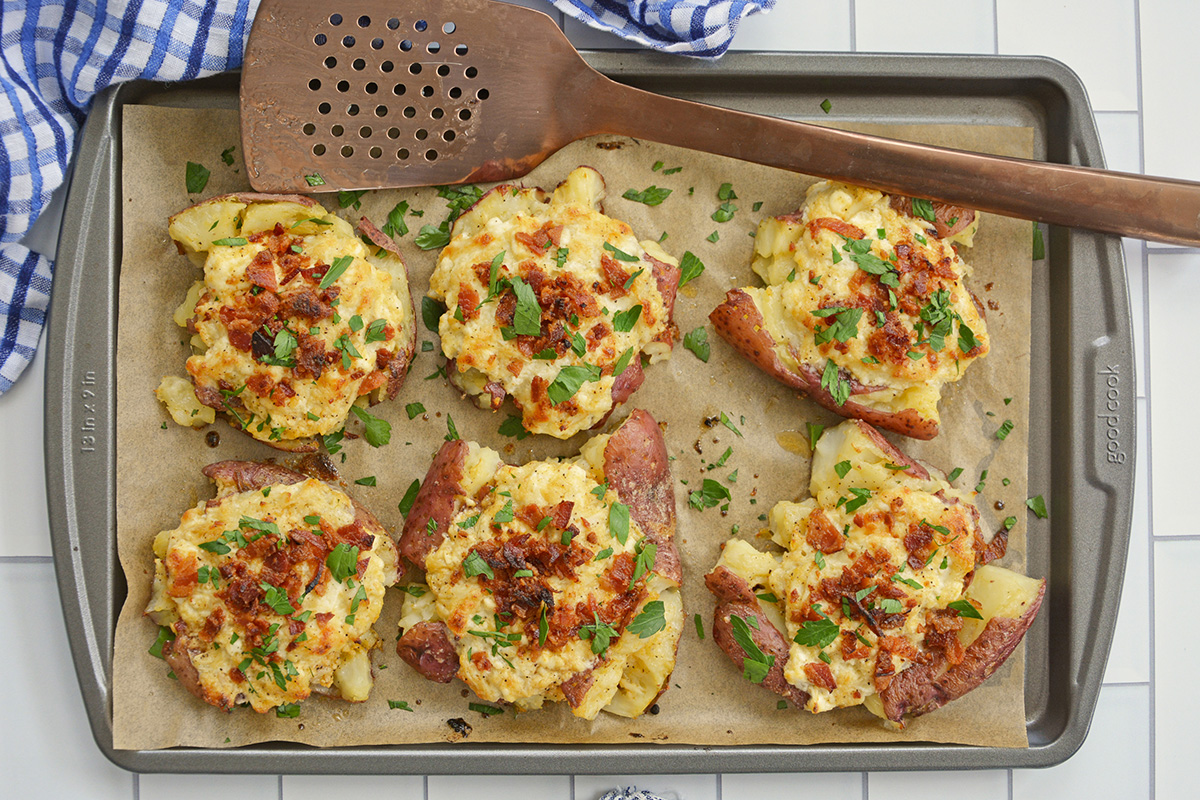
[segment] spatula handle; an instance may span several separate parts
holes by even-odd
[[[1173,244],[1200,245],[1200,183],[980,154],[906,142],[736,111],[649,93],[601,77],[592,95],[590,120],[597,128],[594,132],[627,135],[874,188],[886,192],[924,197],[983,211]]]

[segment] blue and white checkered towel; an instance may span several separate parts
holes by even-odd
[[[94,94],[113,84],[132,79],[186,80],[239,67],[258,0],[4,0],[0,14],[0,290],[0,395],[9,388],[33,358],[43,327],[50,294],[52,263],[20,243],[64,179],[78,130]],[[557,7],[592,26],[611,31],[647,47],[700,56],[718,56],[726,50],[741,17],[771,7],[775,0],[551,0]]]
[[[549,0],[566,14],[594,28],[610,32],[641,45],[667,52],[713,58],[721,56],[728,49],[741,19],[745,16],[772,8],[776,0]]]

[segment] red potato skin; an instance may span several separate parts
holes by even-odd
[[[637,408],[609,439],[604,449],[604,471],[606,477],[622,502],[629,506],[631,516],[657,548],[655,572],[677,584],[682,584],[681,564],[674,538],[676,524],[675,501],[666,447],[660,427],[648,412]]]
[[[756,645],[765,653],[775,657],[775,661],[761,683],[763,687],[789,700],[800,707],[808,703],[809,695],[786,681],[782,670],[788,659],[790,646],[787,639],[771,622],[762,610],[759,602],[744,579],[724,567],[719,567],[705,577],[706,586],[718,599],[713,622],[713,639],[741,671],[746,654],[733,636],[731,617],[736,615],[748,621],[756,620],[758,627],[750,626],[751,635]]]
[[[400,344],[396,354],[388,364],[388,387],[386,395],[387,399],[394,399],[399,393],[403,385],[414,354],[417,336],[415,310],[411,289],[408,293],[407,316],[412,321],[411,330],[407,341]],[[395,243],[364,216],[360,220],[356,228],[359,233],[366,237],[378,247],[385,250],[399,260],[404,267],[406,279],[411,279],[408,267]]]
[[[424,677],[439,683],[449,683],[456,676],[459,666],[459,659],[445,623],[439,622],[422,622],[407,629],[398,641],[396,649],[398,656]]]
[[[775,352],[775,341],[765,327],[761,313],[749,294],[740,289],[729,290],[725,301],[710,313],[710,319],[719,335],[753,364],[780,382],[808,396],[820,405],[844,417],[864,420],[872,425],[917,439],[933,439],[938,433],[938,422],[921,417],[913,408],[894,413],[879,411],[850,400],[839,407],[830,393],[821,387],[821,373],[807,364],[798,373],[786,368]],[[856,381],[852,381],[852,395],[866,392],[871,390]]]
[[[925,665],[913,665],[896,676],[880,694],[886,717],[893,722],[900,722],[905,715],[915,717],[934,710],[974,689],[992,675],[1007,659],[1021,641],[1033,622],[1044,598],[1046,584],[1043,580],[1035,599],[1020,618],[992,618],[976,640],[967,647],[962,661],[947,669],[942,658]]]
[[[427,556],[441,544],[451,521],[462,502],[464,491],[462,487],[464,464],[469,447],[466,441],[454,440],[443,444],[431,464],[404,525],[399,544],[400,554],[423,570]],[[434,530],[430,531],[429,524],[431,520],[435,523]]]
[[[862,420],[855,420],[856,426],[880,448],[894,465],[909,467],[905,471],[908,475],[923,480],[928,480],[931,476],[924,466],[901,451],[881,434],[870,424]]]

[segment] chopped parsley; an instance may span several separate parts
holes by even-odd
[[[623,333],[631,331],[641,316],[642,308],[642,304],[638,304],[625,311],[616,312],[612,317],[614,331]]]
[[[194,162],[189,161],[186,163],[185,178],[187,193],[192,194],[202,192],[206,186],[210,176],[210,171],[202,165]]]
[[[333,263],[322,278],[317,288],[323,290],[329,288],[346,270],[353,262],[353,256],[342,256],[335,259]]]
[[[648,206],[656,206],[662,203],[672,193],[671,189],[663,188],[652,185],[640,191],[629,189],[621,196],[625,199],[635,202],[643,203]]]
[[[995,435],[997,439],[1004,440],[1014,428],[1014,424],[1011,420],[1006,419],[997,430]]]
[[[420,415],[426,413],[426,410],[422,403],[418,402],[406,404],[405,408],[409,421]]]
[[[689,505],[696,510],[702,510],[717,506],[723,501],[731,500],[729,489],[719,482],[709,478],[705,478],[700,489],[690,492],[688,498]]]
[[[477,551],[472,550],[465,559],[462,564],[465,577],[471,577],[483,575],[490,579],[494,579],[494,573],[492,569]]]
[[[335,581],[340,583],[357,574],[357,567],[359,552],[359,547],[340,542],[333,549],[326,558],[326,565]]]
[[[373,415],[356,405],[351,405],[350,409],[362,422],[364,426],[364,437],[369,445],[373,447],[379,447],[390,443],[391,427],[389,422]]]
[[[839,406],[843,406],[850,397],[851,391],[849,382],[841,376],[839,369],[831,359],[827,359],[820,383],[821,388],[828,391],[835,403]]]
[[[407,701],[398,701],[389,699],[387,702],[389,710],[402,710],[411,712],[415,712],[415,709],[411,707]]]
[[[960,617],[976,619],[982,620],[983,618],[978,609],[966,597],[947,604],[947,608],[957,611]]]
[[[664,610],[664,602],[660,600],[654,600],[645,604],[642,611],[627,625],[626,630],[635,634],[640,638],[645,639],[664,629],[666,624]]]
[[[701,260],[689,251],[686,250],[680,262],[680,273],[678,286],[681,287],[690,281],[700,276],[704,272],[705,267]]]
[[[732,630],[732,636],[744,653],[743,666],[744,677],[754,683],[761,683],[775,663],[775,656],[765,654],[754,641],[747,619],[732,613],[729,618]],[[757,629],[756,618],[754,624]]]
[[[624,545],[628,538],[630,518],[630,511],[628,505],[618,502],[613,502],[609,509],[608,524],[610,533],[620,543]]]
[[[570,399],[575,395],[584,382],[601,380],[601,371],[599,367],[588,364],[563,367],[548,388],[547,393],[553,405],[557,405]]]
[[[1026,506],[1039,518],[1044,519],[1048,517],[1048,512],[1045,501],[1043,496],[1039,494],[1026,500]]]
[[[406,491],[398,505],[398,509],[402,515],[406,517],[411,510],[420,489],[420,479],[414,479]]]

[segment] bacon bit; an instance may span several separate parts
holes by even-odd
[[[223,592],[218,593],[235,612],[244,615],[254,611],[264,595],[254,578],[242,577],[231,582]]]
[[[458,306],[465,321],[471,321],[475,319],[479,316],[479,298],[475,291],[468,286],[464,285],[460,287],[458,301]]]
[[[246,386],[259,397],[265,397],[271,393],[274,383],[273,379],[268,375],[261,373],[254,373],[246,379]]]
[[[211,642],[220,630],[224,622],[225,616],[224,609],[219,605],[208,617],[199,633],[200,638],[206,642]]]
[[[496,317],[497,322],[503,327],[511,326],[513,324],[516,305],[516,294],[510,291],[506,291],[501,297],[497,306]]]
[[[907,561],[908,566],[915,571],[922,569],[930,554],[934,531],[927,525],[920,523],[911,523],[903,541],[906,550],[909,554]]]
[[[376,371],[367,376],[360,385],[358,393],[364,395],[378,388],[387,382],[388,377],[384,372]]]
[[[610,559],[611,567],[599,575],[599,583],[601,587],[608,591],[616,593],[624,592],[628,588],[636,566],[636,560],[628,553],[622,552],[617,554]]]
[[[612,257],[605,253],[600,258],[601,268],[607,284],[600,289],[614,298],[624,297],[627,293],[623,286],[628,280],[630,276]]]
[[[911,643],[906,639],[899,636],[884,636],[879,639],[879,648],[900,656],[914,663],[925,663],[927,657]]]
[[[168,555],[167,561],[168,583],[168,594],[173,597],[183,597],[191,594],[197,585],[198,579],[198,565],[195,555],[189,554],[185,556],[177,551],[172,550]]]
[[[272,291],[264,291],[256,295],[250,295],[248,298],[248,306],[256,315],[256,320],[265,320],[275,315],[281,305],[280,297]]]
[[[236,667],[232,667],[229,671],[230,678],[234,683],[239,684],[244,683],[246,679],[241,670]]]
[[[247,279],[253,284],[271,292],[277,292],[279,287],[276,276],[274,265],[274,259],[272,253],[267,250],[261,250],[255,256],[246,270]]]
[[[811,663],[805,665],[804,669],[806,676],[811,683],[830,692],[836,691],[837,686],[836,682],[828,665],[821,663]]]
[[[842,631],[840,635],[841,639],[841,653],[844,661],[848,661],[854,659],[865,658],[870,655],[871,650],[860,642],[857,636],[852,631]]]
[[[956,664],[962,661],[964,650],[957,633],[963,628],[963,621],[958,612],[952,609],[934,609],[926,617],[926,627],[924,643],[927,649],[933,651],[941,650],[950,664]]]
[[[319,338],[311,336],[306,332],[301,331],[298,336],[298,348],[294,352],[298,366],[294,368],[296,376],[301,378],[308,377],[319,379],[325,367],[336,357],[336,353],[327,353],[323,343]]]
[[[531,382],[531,400],[535,403],[541,403],[547,396],[548,381],[544,378],[540,376],[534,376]]]
[[[556,226],[548,222],[531,235],[520,231],[514,235],[514,239],[522,244],[533,253],[539,256],[543,256],[551,245],[557,247],[563,228],[562,224]]]
[[[314,615],[313,619],[317,622],[318,625],[326,625],[334,616],[332,612],[322,612]]]
[[[829,554],[837,552],[844,548],[844,538],[822,509],[817,508],[809,515],[805,541],[823,554]]]
[[[485,231],[476,236],[476,242],[481,246],[486,246],[494,241],[494,237],[489,232]]]
[[[330,267],[330,265],[322,263],[318,263],[309,266],[301,267],[300,272],[308,282],[318,285],[323,277]]]
[[[815,238],[819,230],[823,228],[852,239],[859,240],[865,238],[865,233],[857,227],[840,219],[832,218],[818,218],[809,222],[807,226],[811,236]],[[787,221],[800,221],[796,219]]]
[[[561,530],[566,529],[569,524],[574,504],[572,501],[563,500],[557,504],[551,513],[552,523],[555,527]]]
[[[374,536],[364,529],[357,520],[339,528],[335,532],[335,537],[337,541],[346,543],[348,545],[358,547],[362,552],[370,549],[374,542]]]
[[[486,653],[481,651],[476,651],[469,657],[475,667],[479,670],[485,672],[490,670],[492,665]]]
[[[977,527],[974,536],[974,544],[977,555],[977,563],[982,564],[987,564],[996,559],[1003,557],[1006,552],[1008,540],[1008,531],[1002,528],[993,537],[989,543],[985,544]]]
[[[332,307],[322,302],[314,291],[308,288],[304,288],[299,291],[288,295],[283,302],[283,311],[287,315],[306,319],[315,322],[332,316]]]
[[[599,322],[589,330],[586,335],[587,343],[587,351],[592,351],[602,343],[605,338],[609,335],[609,328],[605,322]]]
[[[593,296],[575,275],[568,273],[560,275],[551,280],[540,281],[536,284],[533,276],[541,274],[536,270],[532,270],[526,280],[539,296],[539,303],[546,319],[566,321],[573,315],[577,315],[582,320],[600,315],[599,306]]]
[[[471,266],[471,269],[474,273],[478,282],[485,287],[490,287],[490,275],[491,263],[486,261],[477,263]]]
[[[906,354],[911,348],[912,341],[908,332],[894,313],[887,313],[886,321],[884,327],[873,329],[867,339],[867,349],[869,353],[885,363],[893,364],[902,363],[909,360]]]
[[[284,253],[279,260],[282,278],[279,282],[279,286],[284,286],[291,282],[310,261],[308,257],[303,255],[294,253],[289,251]]]

